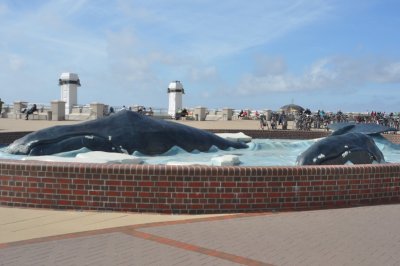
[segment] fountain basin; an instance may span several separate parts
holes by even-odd
[[[345,207],[400,202],[400,164],[355,165],[337,166],[294,166],[270,167],[236,166],[232,167],[149,165],[113,165],[29,161],[7,160],[0,160],[0,180],[1,188],[0,205],[7,206],[62,209],[102,210],[171,213],[216,213],[299,210]],[[325,132],[269,131],[242,131],[248,136],[267,138],[272,134],[286,138],[306,139],[324,136]],[[0,133],[0,143],[10,143],[12,139],[9,134]],[[396,134],[384,136],[399,144],[400,138]]]

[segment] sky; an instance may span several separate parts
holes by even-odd
[[[167,88],[171,81],[180,80],[184,87],[183,106],[188,108],[200,106],[211,108],[242,108],[278,110],[283,105],[293,103],[315,111],[321,109],[328,111],[363,112],[371,111],[400,112],[400,39],[400,0],[221,0],[114,0],[55,0],[49,1],[29,0],[0,0],[0,98],[9,105],[18,100],[47,104],[62,97],[57,81],[63,72],[78,73],[82,85],[78,90],[78,104],[97,102],[115,106],[142,105],[155,108],[168,108]]]

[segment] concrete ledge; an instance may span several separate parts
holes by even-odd
[[[47,113],[34,113],[30,115],[29,118],[35,120],[35,119],[38,120],[48,120],[48,116]]]

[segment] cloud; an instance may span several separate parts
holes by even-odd
[[[8,58],[9,64],[9,68],[13,71],[18,71],[22,69],[25,65],[24,59],[21,57],[17,55],[9,55]]]
[[[258,76],[273,75],[279,75],[284,74],[287,70],[287,66],[285,61],[284,58],[276,56],[275,57],[257,54],[254,58],[255,65],[254,74]]]
[[[327,90],[341,90],[349,88],[360,87],[370,82],[379,84],[388,83],[400,84],[400,61],[388,61],[384,63],[375,58],[330,57],[321,59],[317,61],[310,66],[300,75],[295,75],[283,70],[285,63],[273,64],[278,61],[268,59],[264,62],[259,62],[259,57],[255,64],[259,66],[271,64],[269,68],[267,67],[264,75],[260,75],[261,73],[257,67],[255,73],[243,75],[236,90],[240,94],[244,95],[259,94],[269,92],[289,92]]]
[[[224,105],[231,101],[244,102],[244,96],[233,99],[235,87],[239,95],[260,95],[266,92],[312,92],[318,90],[326,91],[361,86],[367,83],[390,84],[400,82],[399,61],[337,57],[324,58],[294,71],[282,56],[257,54],[252,65],[248,66],[249,56],[254,50],[261,51],[265,49],[286,54],[301,52],[292,44],[274,49],[275,45],[287,42],[303,29],[311,35],[325,26],[331,17],[339,15],[336,1],[302,0],[272,1],[264,0],[245,1],[241,0],[222,1],[202,0],[185,1],[175,0],[132,1],[128,0],[108,1],[67,0],[51,1],[9,1],[0,3],[0,76],[4,87],[13,88],[6,91],[8,98],[36,97],[42,101],[47,101],[43,97],[57,98],[58,92],[56,81],[61,72],[69,71],[78,73],[82,82],[79,101],[85,103],[95,101],[108,103],[134,101],[138,103],[146,101],[159,105],[167,98],[165,90],[170,80],[181,80],[187,88],[186,99],[198,104],[217,102]],[[30,94],[32,87],[41,88],[44,93]],[[251,103],[262,100],[246,97]],[[309,60],[305,52],[301,59]],[[327,49],[326,55],[335,52]],[[28,79],[30,86],[25,86]],[[296,65],[304,64],[299,61]]]
[[[400,83],[400,62],[389,62],[387,63],[379,64],[378,66],[374,66],[373,72],[371,76],[371,81],[373,81],[379,83]]]
[[[8,6],[4,3],[0,3],[0,16],[7,14],[9,11],[9,10]]]
[[[218,72],[216,67],[214,66],[213,66],[202,67],[204,68],[199,67],[195,68],[194,67],[189,70],[189,76],[190,80],[194,81],[194,82],[214,80],[218,77]]]
[[[248,94],[268,92],[284,92],[303,91],[323,89],[329,88],[336,83],[337,77],[337,70],[331,68],[329,60],[325,59],[316,62],[312,65],[300,76],[296,76],[287,72],[285,63],[280,59],[271,61],[268,59],[262,64],[258,58],[257,65],[267,65],[269,62],[273,62],[269,67],[265,67],[266,71],[264,75],[260,75],[260,71],[256,69],[256,74],[247,74],[243,76],[239,83],[237,91],[241,94],[245,95]]]
[[[154,50],[150,48],[136,36],[134,32],[125,29],[117,32],[109,32],[107,38],[107,60],[111,74],[115,80],[119,80],[118,83],[124,86],[132,87],[133,84],[142,89],[151,88],[163,76],[161,73],[170,71],[169,68],[173,69],[175,67],[179,66],[179,59],[175,58],[173,54],[166,54],[161,51]]]
[[[167,51],[175,50],[182,55],[193,55],[209,61],[214,58],[233,54],[255,46],[267,43],[295,30],[303,27],[324,18],[332,8],[329,2],[288,0],[281,3],[276,1],[252,1],[251,5],[244,1],[216,1],[207,0],[186,2],[182,1],[155,1],[144,2],[139,5],[129,4],[122,0],[119,6],[124,8],[127,21],[138,26],[151,26],[149,35],[145,35],[149,40],[156,31],[157,37],[162,37],[166,42],[162,44]]]
[[[10,73],[17,74],[14,72],[20,71],[24,69],[26,65],[26,63],[23,57],[17,54],[12,54],[0,53],[0,65],[1,73]]]

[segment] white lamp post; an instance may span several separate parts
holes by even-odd
[[[182,94],[184,94],[184,90],[182,85],[180,81],[174,81],[170,83],[168,87],[169,101],[168,114],[175,119],[177,111],[182,109]]]
[[[67,115],[71,113],[72,111],[72,107],[77,104],[77,86],[81,86],[79,78],[77,74],[73,73],[62,73],[59,79],[59,85],[61,89],[61,100],[65,102],[65,114]]]

